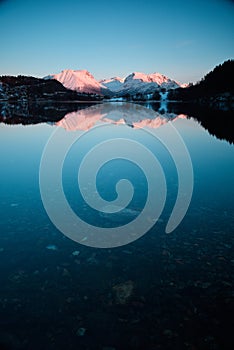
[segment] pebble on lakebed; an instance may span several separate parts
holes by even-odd
[[[86,328],[81,327],[77,330],[76,334],[79,336],[84,336],[86,332]]]
[[[72,252],[73,257],[74,256],[78,256],[80,253],[80,251],[76,251],[78,250]]]
[[[122,305],[126,304],[128,300],[131,296],[133,292],[134,286],[134,285],[133,281],[130,280],[123,283],[120,283],[112,287],[114,293],[115,299],[116,304],[122,304]]]
[[[47,244],[46,249],[50,250],[54,250],[54,251],[58,250],[58,247],[55,245],[50,244],[52,245],[48,245]]]

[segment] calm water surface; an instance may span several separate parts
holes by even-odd
[[[234,341],[231,323],[233,319],[233,276],[234,256],[233,252],[234,210],[233,202],[234,194],[234,146],[209,134],[198,122],[183,115],[165,114],[160,115],[149,108],[107,104],[68,114],[59,123],[45,123],[25,126],[0,124],[0,143],[2,152],[0,160],[0,214],[0,349],[80,349],[84,350],[161,349],[233,349]],[[65,236],[50,221],[41,200],[39,184],[39,167],[44,148],[49,138],[58,128],[61,144],[72,136],[84,134],[70,149],[64,162],[62,177],[64,193],[71,207],[84,221],[99,227],[119,227],[133,220],[141,211],[147,200],[148,185],[143,171],[134,163],[121,159],[112,160],[100,169],[97,178],[97,187],[100,195],[107,201],[113,201],[116,197],[115,185],[120,179],[127,178],[134,186],[134,196],[127,209],[119,214],[103,214],[89,207],[81,195],[77,179],[78,168],[86,153],[98,144],[111,138],[123,137],[139,142],[152,152],[161,164],[166,179],[167,191],[166,203],[158,222],[141,238],[129,244],[115,248],[99,249],[76,243]],[[178,227],[170,234],[165,234],[165,228],[175,203],[178,191],[178,178],[176,168],[171,155],[158,139],[158,135],[168,134],[172,123],[182,137],[191,157],[194,175],[194,187],[192,199],[186,215]]]

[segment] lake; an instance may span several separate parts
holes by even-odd
[[[1,215],[0,230],[0,349],[80,349],[84,350],[161,349],[233,349],[234,343],[232,324],[234,308],[233,294],[234,254],[233,250],[234,216],[234,147],[230,139],[231,131],[221,134],[222,139],[212,135],[193,116],[169,107],[151,104],[137,105],[130,103],[105,103],[96,105],[60,106],[58,110],[47,106],[42,114],[39,110],[29,116],[14,112],[14,116],[7,118],[2,114],[0,126],[0,142],[2,153],[0,160]],[[221,131],[226,122],[222,112],[216,112],[216,127]],[[14,107],[4,106],[3,111]]]

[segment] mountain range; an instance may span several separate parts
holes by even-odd
[[[55,79],[64,85],[68,89],[83,93],[95,93],[100,95],[115,96],[121,97],[127,95],[148,94],[152,94],[157,91],[174,89],[185,86],[159,73],[146,74],[139,72],[134,72],[125,78],[115,77],[98,81],[94,77],[91,73],[86,70],[73,70],[67,69],[57,74],[47,76],[43,79]]]
[[[217,66],[196,84],[183,85],[159,73],[146,74],[138,72],[134,72],[125,78],[117,77],[98,81],[86,70],[65,70],[58,74],[48,76],[42,79],[31,76],[25,76],[21,75],[15,76],[0,76],[0,102],[19,103],[45,101],[61,101],[65,102],[69,101],[108,101],[111,97],[111,101],[130,101],[134,102],[147,101],[160,101],[164,100],[191,103],[218,109],[234,110],[234,82],[233,78],[234,60],[230,59]]]
[[[160,112],[149,109],[141,105],[131,103],[117,104],[110,103],[106,103],[93,105],[88,108],[83,109],[66,114],[63,119],[55,123],[57,125],[69,131],[80,130],[88,130],[98,123],[109,123],[117,125],[126,125],[132,128],[142,128],[146,127],[151,128],[158,128],[170,121],[173,121],[177,119],[186,118],[186,116],[182,114],[178,115],[173,113],[164,113],[163,116]]]

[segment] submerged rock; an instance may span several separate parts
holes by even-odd
[[[11,203],[11,207],[18,207],[20,205],[17,203]]]
[[[78,256],[80,253],[80,251],[76,251],[78,250],[72,252],[73,257],[74,256]]]
[[[84,336],[86,332],[86,328],[80,327],[77,331],[77,335],[80,336]]]
[[[112,287],[114,293],[115,299],[116,304],[126,304],[128,300],[131,296],[133,292],[134,287],[134,283],[130,280],[123,283],[118,284]]]
[[[51,250],[55,250],[53,251],[58,250],[58,247],[55,245],[49,245],[45,247],[47,248],[45,249]]]

